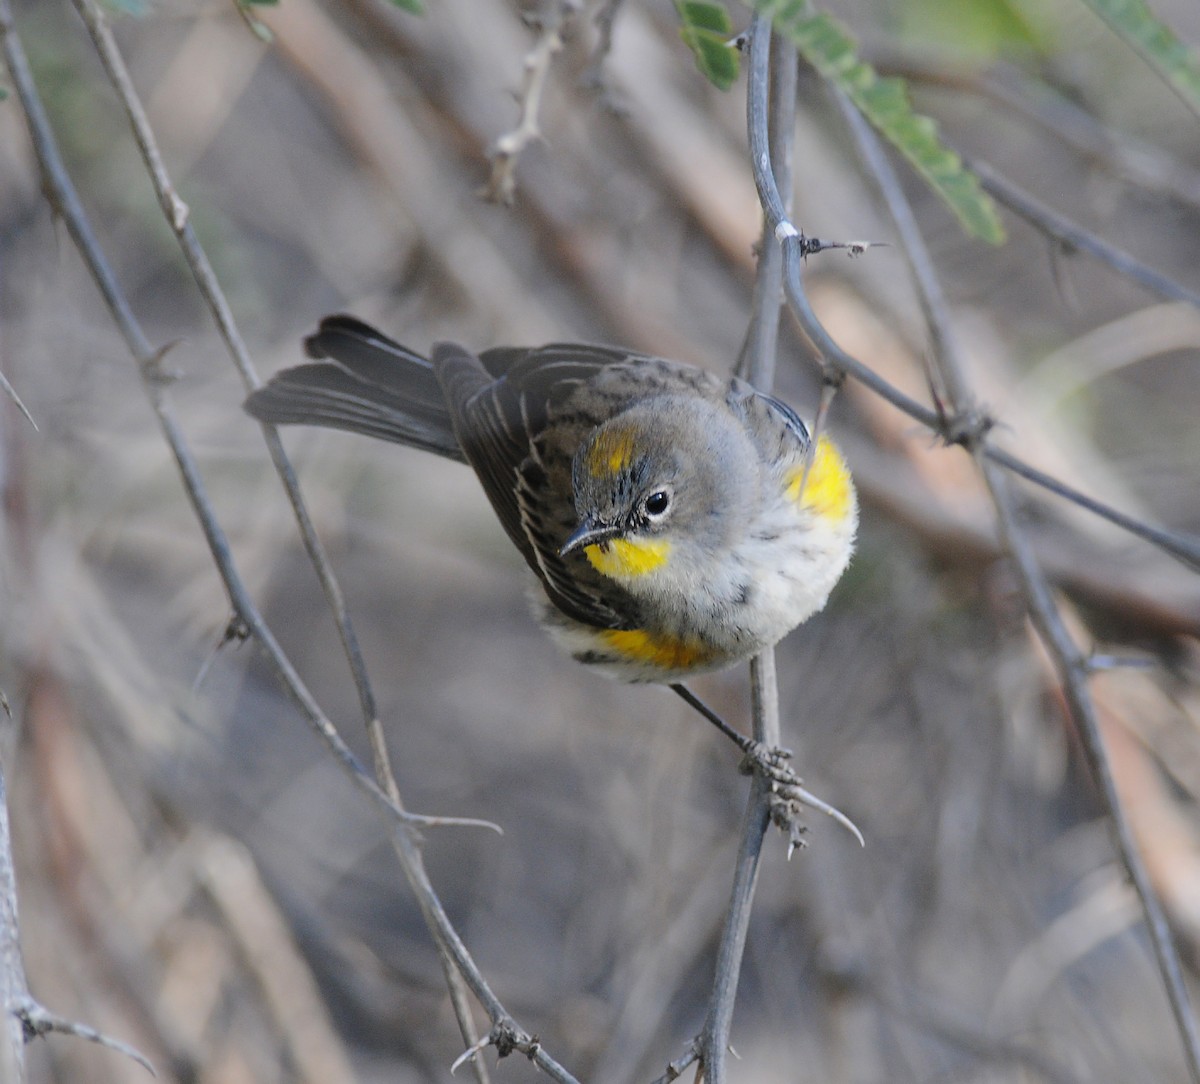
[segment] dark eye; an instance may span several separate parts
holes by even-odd
[[[644,508],[647,515],[656,518],[664,515],[670,504],[670,494],[663,489],[652,493],[645,499]]]

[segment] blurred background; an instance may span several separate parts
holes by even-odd
[[[46,1006],[135,1044],[168,1082],[444,1081],[462,1046],[434,951],[379,820],[281,694],[253,644],[217,648],[231,611],[132,362],[70,240],[44,199],[21,111],[12,95],[0,107],[0,365],[38,423],[37,432],[4,400],[1,685],[12,708],[7,773],[29,983]],[[1178,1040],[1133,899],[1046,659],[1032,635],[971,462],[859,388],[847,386],[830,419],[861,487],[860,552],[827,609],[779,646],[784,734],[807,785],[858,822],[868,846],[814,816],[807,849],[787,863],[783,838],[769,837],[734,1025],[736,1081],[1173,1081],[1185,1078]],[[594,3],[571,19],[541,100],[541,139],[520,156],[513,207],[482,201],[490,145],[516,123],[523,60],[537,37],[514,2],[431,0],[420,17],[380,0],[287,0],[244,17],[232,3],[164,1],[111,10],[117,35],[172,174],[263,374],[301,361],[300,341],[327,312],[349,310],[419,350],[444,337],[472,347],[569,339],[611,342],[728,371],[745,334],[760,218],[745,153],[744,80],[723,95],[698,75],[667,0],[625,0],[596,87]],[[526,569],[494,521],[473,475],[455,464],[349,435],[293,430],[284,436],[355,617],[407,808],[492,821],[505,830],[430,829],[424,855],[449,913],[503,1003],[583,1081],[654,1079],[702,1025],[747,786],[732,749],[666,691],[617,686],[562,659],[528,616]],[[1096,18],[1075,0],[847,0],[830,4],[881,70],[902,74],[949,141],[1189,289],[1200,290],[1200,120]],[[1006,214],[1007,246],[968,241],[945,209],[905,172],[983,402],[999,417],[1001,443],[1092,495],[1180,532],[1200,533],[1200,313],[1152,294]],[[20,0],[14,17],[71,173],[123,288],[175,379],[169,390],[241,569],[280,640],[347,740],[366,758],[364,730],[336,633],[234,373],[158,208],[123,115],[71,4]],[[1026,525],[1082,648],[1140,664],[1098,674],[1093,683],[1126,808],[1190,968],[1200,941],[1199,581],[1186,568],[1072,508],[1019,488]],[[926,335],[901,253],[825,89],[801,72],[794,217],[813,236],[891,241],[856,261],[832,252],[809,262],[815,309],[840,345],[925,402]],[[29,1048],[31,1081],[143,1081],[145,1071],[114,1053],[54,1036]],[[785,318],[777,387],[806,416],[816,408],[819,373],[802,338]],[[749,713],[744,672],[697,680],[696,690],[739,724]],[[1186,0],[1156,0],[1155,9],[1186,41],[1200,42],[1200,10]],[[488,1055],[496,1081],[536,1079],[530,1063]]]

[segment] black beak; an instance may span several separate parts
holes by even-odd
[[[578,549],[594,544],[602,544],[618,536],[621,532],[619,528],[613,525],[601,524],[590,518],[585,518],[568,537],[559,549],[559,555],[563,558]]]

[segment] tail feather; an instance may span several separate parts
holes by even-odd
[[[429,361],[349,316],[335,316],[324,319],[318,331],[305,341],[307,354],[320,360],[280,372],[248,397],[243,407],[258,420],[275,424],[306,424],[341,429],[407,445],[464,462],[438,382]]]

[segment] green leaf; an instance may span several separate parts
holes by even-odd
[[[1089,6],[1121,37],[1147,60],[1171,85],[1190,108],[1200,113],[1200,53],[1180,41],[1173,31],[1156,17],[1143,0],[1086,0]]]
[[[697,65],[706,78],[721,90],[728,90],[737,79],[740,68],[740,53],[730,42],[733,32],[730,16],[724,6],[704,0],[675,0],[675,6],[681,21],[680,36],[694,54]]]
[[[965,168],[959,156],[940,142],[933,120],[914,112],[908,98],[906,84],[900,79],[881,77],[858,57],[852,37],[834,20],[826,14],[811,15],[804,0],[754,0],[756,7],[771,18],[774,26],[794,43],[803,57],[826,79],[843,92],[883,137],[899,150],[923,178],[947,204],[969,234],[993,244],[1002,244],[1005,234],[994,203],[983,190],[977,177]]]
[[[424,14],[424,8],[421,0],[390,0],[396,6],[417,15]]]
[[[988,61],[1015,50],[1049,51],[1050,43],[1041,27],[1031,19],[1021,5],[1012,0],[922,0],[908,0],[898,8],[902,36],[914,45],[928,49],[932,46],[951,49],[956,53]]]

